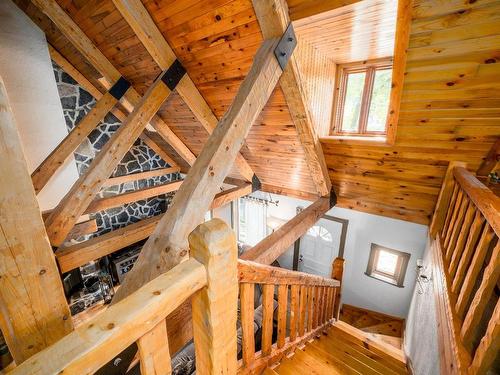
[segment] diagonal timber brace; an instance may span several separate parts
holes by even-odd
[[[115,106],[129,88],[131,84],[121,76],[116,83],[100,98],[91,110],[59,144],[33,172],[31,176],[34,188],[36,193],[40,192],[61,165],[72,155],[75,150],[83,141],[99,124],[103,119]]]
[[[106,180],[113,172],[117,165],[143,131],[146,126],[172,91],[167,86],[163,79],[165,71],[156,80],[142,99],[140,103],[122,124],[92,162],[85,175],[81,176],[71,189],[52,212],[45,222],[49,238],[53,246],[60,246],[78,219],[95,197]]]
[[[115,301],[119,301],[162,273],[172,268],[188,256],[187,235],[201,222],[220,186],[226,177],[239,151],[240,146],[274,90],[283,71],[275,55],[275,50],[281,39],[264,40],[256,55],[252,67],[242,84],[228,111],[219,122],[174,198],[170,207],[144,246],[138,259],[115,296]]]

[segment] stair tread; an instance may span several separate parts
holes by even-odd
[[[342,338],[341,335],[328,334],[323,340],[325,342],[322,345],[334,346],[348,353],[352,356],[366,363],[375,370],[389,375],[406,374],[407,372],[405,367],[398,363],[394,363],[380,356],[363,346],[351,342]]]
[[[304,349],[297,349],[294,356],[283,361],[275,370],[279,375],[294,374],[322,375],[331,374],[338,375],[339,374],[357,375],[359,373],[350,371],[340,363],[320,355],[311,348],[309,343]]]
[[[300,349],[296,349],[295,354],[289,358],[284,358],[280,364],[274,368],[274,372],[266,372],[267,375],[279,374],[284,375],[291,374],[324,375],[328,374],[369,375],[404,375],[408,374],[403,352],[386,343],[376,340],[376,335],[364,332],[345,323],[336,322],[327,332],[306,345]]]
[[[343,343],[339,341],[334,341],[327,338],[323,338],[314,343],[318,348],[326,353],[326,355],[334,356],[340,359],[350,367],[364,374],[371,375],[383,374],[384,375],[396,375],[397,373],[388,367],[356,351],[348,345],[343,345]]]

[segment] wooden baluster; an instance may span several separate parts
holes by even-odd
[[[461,189],[460,188],[455,203],[455,204],[453,208],[453,212],[449,225],[447,229],[446,234],[443,240],[443,251],[446,252],[450,239],[452,233],[455,227],[455,220],[456,222],[458,216],[458,212],[462,204],[462,201],[465,195]]]
[[[324,293],[325,303],[324,301],[323,312],[323,323],[327,322],[329,320],[328,315],[328,310],[330,299],[330,287],[325,287]]]
[[[315,288],[313,287],[308,287],[308,291],[307,312],[307,332],[308,332],[312,331],[313,327],[313,315],[315,299]]]
[[[450,253],[449,266],[449,273],[451,278],[453,278],[463,253],[464,247],[470,231],[471,225],[473,221],[475,212],[476,212],[475,206],[471,202],[466,212],[462,227],[461,227],[456,244],[454,248]]]
[[[459,263],[453,280],[452,287],[452,293],[458,294],[463,282],[472,257],[475,251],[478,239],[485,220],[480,211],[476,210],[475,218],[471,227],[463,253]]]
[[[323,294],[323,287],[317,287],[318,294],[318,300],[315,307],[316,311],[316,327],[320,325],[321,324],[322,314]]]
[[[241,316],[242,338],[242,355],[244,367],[249,367],[254,360],[255,356],[254,318],[254,296],[255,284],[247,283],[242,283],[240,286],[240,306]]]
[[[333,317],[338,320],[339,319],[340,309],[341,293],[343,274],[345,263],[345,259],[338,257],[334,260],[332,267],[332,279],[340,281],[340,286],[337,288],[335,288],[334,304]]]
[[[466,315],[461,331],[461,337],[465,346],[470,346],[473,338],[473,333],[477,328],[480,322],[482,316],[491,296],[500,275],[500,242],[498,242],[491,256],[491,258],[484,272],[482,280]]]
[[[458,215],[454,223],[454,226],[451,235],[450,235],[447,247],[445,249],[446,253],[446,266],[450,265],[449,264],[449,260],[451,259],[452,253],[455,248],[456,247],[459,233],[462,231],[462,226],[465,218],[465,214],[468,208],[470,202],[467,196],[464,195],[460,207],[458,211]]]
[[[446,217],[443,227],[440,232],[442,240],[443,239],[444,240],[445,235],[448,231],[451,219],[457,199],[460,188],[459,184],[454,181],[453,193],[452,194],[449,204],[447,208]]]
[[[166,322],[164,320],[159,323],[150,331],[140,338],[137,342],[139,351],[141,375],[166,375],[171,374],[171,359],[169,351]]]
[[[333,287],[332,304],[332,310],[331,314],[332,314],[330,318],[337,319],[338,319],[338,315],[336,315],[340,313],[336,313],[335,308],[337,301],[336,300],[339,295],[338,290],[337,292],[338,287],[334,288]]]
[[[469,369],[469,373],[479,375],[486,374],[493,364],[498,354],[498,349],[500,345],[500,298],[496,304],[495,309],[490,320],[485,334],[481,340],[477,348],[471,365]]]
[[[489,247],[494,235],[491,227],[487,224],[486,224],[481,235],[477,248],[475,250],[474,256],[469,267],[459,294],[456,305],[456,312],[459,318],[463,319],[469,299],[480,271],[481,270]]]
[[[292,285],[290,295],[291,293],[290,304],[290,342],[296,341],[297,333],[297,327],[298,319],[300,319],[299,312],[299,297],[300,285]]]
[[[277,342],[277,346],[279,349],[283,347],[285,343],[287,323],[288,291],[288,285],[278,285],[278,327]]]
[[[445,216],[447,219],[453,199],[453,192],[455,191],[456,185],[453,173],[454,168],[458,166],[465,167],[466,163],[455,161],[451,161],[448,166],[445,176],[442,183],[441,188],[432,220],[430,231],[432,238],[435,238],[437,233],[443,233],[442,231],[445,227],[446,221]]]
[[[273,326],[274,298],[273,300],[274,292],[274,285],[270,284],[263,284],[263,293],[262,297],[263,309],[262,334],[262,355],[265,356],[271,353]]]
[[[334,288],[330,287],[328,287],[327,290],[327,301],[326,316],[326,320],[329,321],[332,317],[333,298],[334,292]]]
[[[312,315],[313,319],[312,326],[313,329],[316,329],[318,325],[318,321],[319,309],[320,294],[319,287],[315,286],[317,287],[313,287],[313,303],[312,310],[313,308]]]
[[[191,257],[204,264],[207,275],[207,286],[192,296],[192,315],[197,374],[235,374],[237,370],[237,333],[236,329],[237,317],[238,289],[237,260],[238,255],[236,241],[234,233],[225,222],[219,219],[213,219],[198,226],[188,237]]]
[[[301,286],[300,289],[300,297],[299,316],[298,320],[299,326],[298,331],[299,337],[302,337],[305,333],[306,328],[307,326],[306,322],[307,316],[307,310],[308,292],[308,288],[305,286]]]
[[[320,291],[321,293],[321,300],[320,309],[319,320],[318,324],[321,325],[325,322],[326,318],[326,310],[325,312],[327,301],[327,287],[321,287]]]

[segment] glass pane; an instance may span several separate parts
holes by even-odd
[[[388,69],[386,70],[379,70],[375,72],[375,76],[371,101],[369,111],[367,127],[367,131],[372,132],[384,132],[386,127],[387,112],[388,110],[392,76],[392,69]]]
[[[344,106],[341,130],[345,132],[358,132],[360,111],[361,110],[362,98],[366,72],[359,73],[352,73],[347,75],[347,87]]]
[[[396,254],[382,250],[379,251],[378,260],[375,269],[380,272],[386,273],[387,274],[394,275],[396,270],[397,265],[398,257]]]

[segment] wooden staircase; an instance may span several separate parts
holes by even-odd
[[[392,375],[409,373],[406,367],[404,352],[382,341],[373,338],[372,334],[366,333],[343,322],[337,321],[320,335],[311,340],[301,347],[297,348],[295,352],[285,358],[275,367],[266,369],[265,374],[281,374],[285,375],[300,374],[312,375],[317,374],[377,374]]]
[[[340,320],[367,333],[372,333],[371,337],[384,341],[398,348],[401,348],[405,321],[401,318],[362,308],[346,304],[343,304],[340,316]]]

